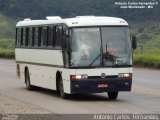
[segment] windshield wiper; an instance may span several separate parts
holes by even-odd
[[[101,52],[100,54],[87,66],[92,66],[92,64],[94,64],[97,59],[101,56]]]
[[[118,63],[116,62],[118,58],[118,57],[113,55],[109,53],[105,53],[104,55],[104,52],[102,56],[103,58],[102,59],[106,58],[104,59],[111,61],[115,63]],[[101,52],[100,54],[87,66],[92,66],[95,62],[101,55]]]
[[[100,54],[98,54],[98,56],[87,66],[92,66],[99,57],[101,56],[102,46],[100,48]]]

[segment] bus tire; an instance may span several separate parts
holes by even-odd
[[[58,83],[59,87],[59,92],[60,96],[64,99],[67,99],[68,98],[68,94],[64,92],[64,89],[62,77],[60,77],[59,80],[59,85]]]
[[[33,91],[33,87],[30,83],[30,79],[29,70],[27,69],[25,73],[25,81],[27,90],[31,91],[32,89]]]
[[[109,99],[114,100],[116,100],[118,96],[118,92],[108,92],[108,95]]]

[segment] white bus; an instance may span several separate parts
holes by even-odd
[[[45,20],[36,20],[26,19],[17,23],[16,28],[16,46],[15,50],[16,56],[17,74],[18,78],[24,81],[28,90],[32,90],[36,86],[53,90],[57,90],[62,98],[67,98],[69,94],[86,93],[98,93],[107,92],[110,99],[116,99],[119,91],[131,91],[132,79],[132,50],[136,48],[136,37],[130,36],[128,23],[124,20],[120,18],[111,17],[89,16],[78,16],[74,18],[69,18],[63,19],[57,16],[49,17]]]

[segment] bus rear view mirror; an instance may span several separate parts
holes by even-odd
[[[132,38],[132,48],[135,49],[137,48],[137,39],[135,35],[133,35]]]

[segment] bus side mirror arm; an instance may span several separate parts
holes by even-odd
[[[133,35],[132,38],[132,48],[135,49],[137,48],[137,39],[135,35]]]

